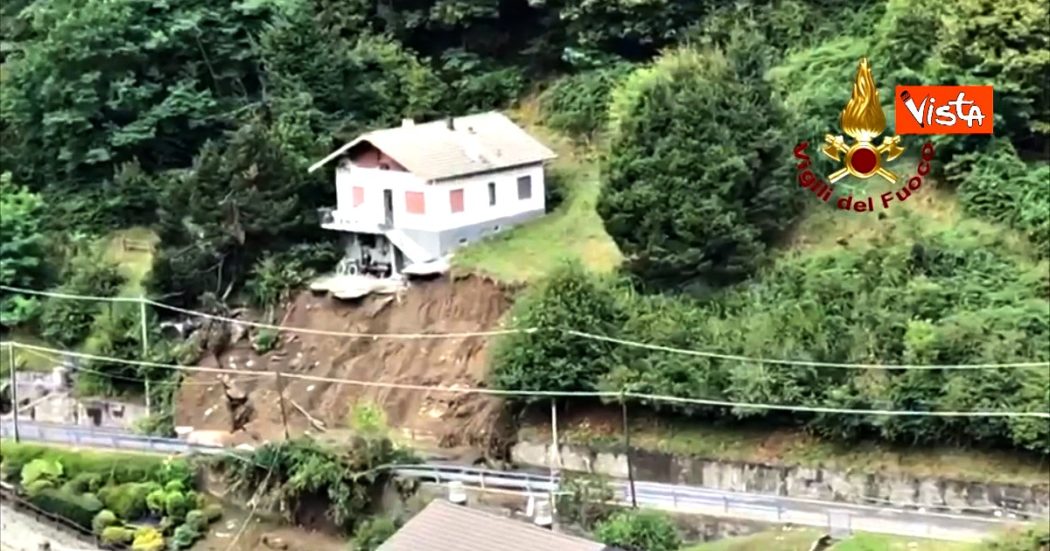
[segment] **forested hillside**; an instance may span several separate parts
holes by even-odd
[[[680,0],[245,0],[228,4],[201,0],[9,0],[0,7],[1,285],[99,296],[138,295],[218,314],[243,304],[269,309],[338,260],[335,239],[318,225],[316,208],[335,203],[331,172],[308,173],[306,167],[358,133],[410,117],[423,120],[538,102],[535,124],[570,144],[578,170],[555,170],[553,197],[564,200],[551,217],[463,255],[477,264],[518,261],[521,250],[538,247],[569,259],[557,268],[533,273],[509,323],[549,329],[500,339],[490,371],[493,385],[512,390],[610,390],[755,403],[877,410],[1046,412],[1050,406],[1050,373],[1045,364],[1022,368],[885,370],[829,367],[819,363],[943,365],[1050,361],[1050,17],[1042,0],[877,1],[801,0],[728,2]],[[892,131],[892,95],[895,84],[992,84],[995,88],[995,136],[937,136],[935,161],[921,206],[863,219],[829,210],[796,184],[792,149],[803,140],[819,145],[837,126],[860,57],[869,56]],[[794,412],[679,404],[670,413],[731,423],[746,418],[803,427],[828,438],[996,446],[1050,455],[1050,425],[1037,418],[897,417]],[[121,358],[142,358],[137,306],[114,307],[2,293],[2,327],[58,345]],[[132,228],[160,239],[144,270],[115,264],[104,248],[116,234]],[[798,362],[791,365],[671,353],[573,337],[560,328],[675,348]],[[128,386],[125,379],[166,377],[163,372],[98,362],[92,388],[109,391]],[[188,360],[187,346],[149,334],[150,360]],[[596,261],[592,249],[610,237],[624,260],[611,274],[608,250]],[[592,232],[583,248],[569,244],[576,232]],[[830,173],[833,165],[813,156],[819,173]]]

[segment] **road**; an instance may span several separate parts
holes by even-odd
[[[812,526],[832,531],[862,531],[956,541],[979,541],[1019,521],[1007,515],[1003,517],[938,513],[908,508],[870,506],[715,490],[694,486],[638,481],[635,485],[637,505],[673,512],[785,524]],[[20,435],[23,439],[81,446],[167,453],[228,453],[224,448],[191,444],[175,439],[150,437],[114,430],[20,421]],[[440,483],[455,481],[480,489],[489,488],[541,495],[557,490],[558,478],[552,481],[549,475],[489,470],[442,463],[391,467],[396,476]],[[618,504],[631,504],[629,484],[625,481],[613,481]],[[3,420],[0,424],[0,436],[10,438],[13,434],[11,423]]]
[[[79,541],[75,537],[68,535],[52,526],[39,521],[30,515],[18,510],[6,503],[0,503],[0,551],[39,551],[39,544],[45,540],[50,542],[52,551],[98,551],[97,547],[87,545]]]

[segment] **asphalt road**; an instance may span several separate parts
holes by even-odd
[[[694,486],[635,481],[636,498],[639,506],[681,513],[816,527],[833,532],[860,531],[957,541],[979,541],[1019,521],[1004,514],[1001,519],[991,515],[957,515],[893,507],[883,507],[714,490]],[[222,453],[223,448],[190,444],[181,440],[143,436],[117,430],[19,421],[21,439],[91,447],[172,453]],[[405,466],[393,469],[397,476],[440,482],[459,481],[468,486],[542,495],[557,488],[557,479],[552,483],[549,474],[489,470],[445,463],[429,463],[421,465]],[[625,481],[613,481],[618,503],[631,504],[629,484]],[[0,437],[9,438],[13,436],[11,421],[0,421]]]

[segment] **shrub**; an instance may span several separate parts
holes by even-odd
[[[55,298],[50,298],[45,301],[41,314],[41,334],[45,339],[68,347],[80,344],[88,335],[95,317],[103,308],[102,304],[86,305],[79,301]],[[56,290],[62,293],[108,297],[115,296],[125,281],[114,264],[100,260],[102,252],[90,250],[71,261],[63,276],[66,282]]]
[[[198,509],[194,509],[186,513],[185,524],[197,532],[203,532],[207,529],[208,522],[202,510]]]
[[[89,492],[96,492],[100,489],[102,482],[102,477],[96,473],[79,473],[63,485],[63,489],[71,493],[78,494]]]
[[[256,262],[248,279],[245,284],[245,291],[254,303],[259,306],[273,306],[289,299],[292,292],[320,273],[332,270],[339,259],[340,252],[333,242],[326,241],[318,244],[309,243],[296,245],[284,251],[265,255]]]
[[[132,551],[161,551],[164,547],[165,543],[162,533],[156,529],[149,527],[144,527],[135,531],[132,547]]]
[[[257,330],[251,339],[251,344],[254,351],[259,354],[264,354],[273,350],[279,341],[279,333],[275,330],[266,328]]]
[[[106,528],[119,525],[120,523],[116,515],[111,510],[105,509],[96,514],[92,521],[92,531],[96,534],[102,534]]]
[[[46,489],[55,488],[55,484],[51,479],[42,478],[33,481],[22,487],[28,496],[34,496]],[[78,493],[76,492],[68,492],[71,493]]]
[[[107,508],[111,510],[120,518],[126,521],[135,520],[145,516],[148,511],[147,496],[159,487],[154,483],[136,483],[132,482],[103,488],[99,493],[99,497]]]
[[[152,514],[159,516],[163,515],[165,511],[167,493],[162,489],[156,489],[148,494],[146,498],[147,507]]]
[[[180,480],[171,480],[164,485],[164,490],[169,493],[175,492],[180,493],[185,492],[186,486],[184,482]]]
[[[87,529],[91,529],[93,520],[96,514],[102,510],[103,505],[97,498],[90,494],[77,495],[52,489],[46,489],[34,496],[30,497],[29,501],[41,509],[61,516]]]
[[[368,519],[361,523],[355,531],[351,540],[354,551],[375,551],[388,539],[397,531],[397,525],[392,519],[385,517],[376,517]]]
[[[63,475],[63,469],[61,463],[55,460],[41,459],[34,459],[24,466],[21,471],[21,485],[27,486],[38,480],[45,480],[49,481],[53,484]]]
[[[126,545],[132,543],[134,539],[134,530],[120,526],[110,526],[101,531],[101,540],[104,545]]]
[[[681,540],[673,523],[667,515],[654,511],[627,510],[619,512],[598,524],[595,533],[597,538],[603,543],[629,551],[677,551],[681,545]]]
[[[191,471],[185,459],[179,458],[168,460],[152,455],[81,450],[73,451],[62,448],[29,443],[5,442],[3,448],[3,462],[6,473],[20,472],[25,465],[35,459],[43,459],[60,463],[64,472],[75,477],[83,473],[99,475],[102,482],[113,485],[128,482],[139,482],[147,480],[163,482],[174,476],[180,480],[188,480]]]
[[[189,526],[184,524],[175,529],[171,542],[171,546],[175,549],[183,549],[191,547],[196,540],[202,535]]]
[[[204,507],[203,510],[204,515],[208,523],[213,523],[217,521],[221,518],[223,514],[223,510],[221,506],[217,504],[209,504]]]
[[[165,498],[165,511],[168,516],[176,520],[182,520],[189,509],[189,505],[186,500],[185,495],[176,491],[169,491]]]
[[[611,66],[562,77],[540,95],[539,100],[547,124],[552,128],[559,130],[577,138],[587,138],[604,129],[607,121],[609,99],[611,90],[630,73],[632,65],[624,63],[620,63]]]

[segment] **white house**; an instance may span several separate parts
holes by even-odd
[[[337,207],[322,210],[322,227],[346,233],[346,257],[340,271],[381,275],[400,273],[405,266],[438,260],[460,246],[545,213],[544,165],[556,154],[498,111],[417,124],[408,118],[398,127],[369,132],[348,143],[309,168],[312,172],[333,161],[338,161],[336,172]]]

